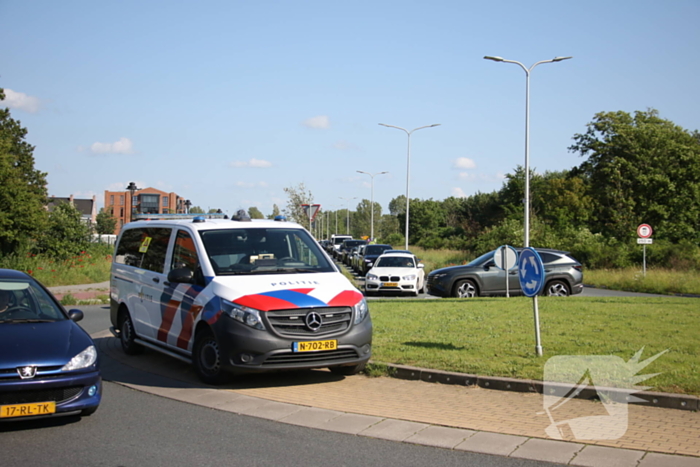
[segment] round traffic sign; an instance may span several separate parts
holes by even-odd
[[[544,285],[545,273],[543,263],[538,253],[533,248],[527,247],[521,251],[519,258],[519,278],[521,287],[524,294],[529,297],[534,297],[541,291]]]
[[[507,270],[513,269],[517,264],[518,255],[516,250],[511,246],[505,245],[498,248],[494,254],[494,261],[497,268]]]
[[[637,229],[637,233],[640,238],[648,238],[652,236],[653,231],[650,225],[646,224],[640,224]]]

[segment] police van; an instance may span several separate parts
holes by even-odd
[[[203,216],[186,219],[163,219],[136,221],[124,225],[117,240],[110,276],[110,305],[111,331],[120,341],[124,352],[131,355],[140,353],[146,347],[191,363],[201,380],[209,384],[222,384],[233,374],[292,369],[328,368],[334,373],[349,375],[362,371],[371,355],[372,325],[366,300],[340,271],[307,230],[295,223],[271,220],[251,220],[244,211],[230,219],[214,219]]]

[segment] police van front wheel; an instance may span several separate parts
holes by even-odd
[[[141,353],[144,351],[144,347],[135,342],[136,337],[133,322],[127,309],[123,309],[120,316],[120,326],[119,324],[121,346],[124,352],[128,355],[136,355]]]
[[[228,378],[222,368],[220,348],[214,335],[210,330],[206,329],[197,333],[193,349],[193,364],[196,372],[201,380],[208,384],[216,385],[224,383]]]

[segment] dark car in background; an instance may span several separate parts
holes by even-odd
[[[522,295],[522,291],[517,268],[505,271],[495,266],[494,250],[479,257],[465,265],[442,268],[431,271],[427,279],[427,294],[442,297],[470,298],[481,296],[497,296],[506,295],[506,276],[508,280],[509,295]],[[583,278],[582,265],[567,252],[558,250],[535,248],[542,260],[545,272],[545,283],[540,295],[555,296],[567,296],[583,292]],[[519,255],[523,249],[516,249]]]
[[[342,263],[349,266],[349,256],[352,249],[361,245],[367,244],[369,242],[367,240],[357,239],[346,239],[341,243],[338,253],[338,260]]]
[[[379,256],[383,253],[388,250],[392,250],[392,246],[385,244],[368,244],[364,249],[363,253],[359,259],[358,263],[359,263],[358,273],[364,276],[373,266]]]
[[[22,420],[67,415],[89,415],[96,411],[101,401],[102,387],[98,353],[92,339],[76,322],[84,318],[81,310],[66,311],[50,292],[32,277],[20,271],[0,269],[0,421]]]

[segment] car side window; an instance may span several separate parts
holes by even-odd
[[[186,268],[194,272],[199,265],[199,260],[194,242],[189,232],[182,230],[178,230],[173,251],[171,265],[171,269],[182,268]]]
[[[127,230],[123,233],[115,254],[115,262],[127,265],[162,273],[164,269],[167,248],[172,228],[139,228]]]

